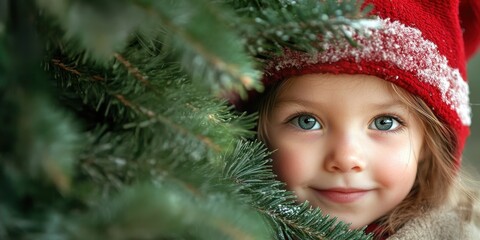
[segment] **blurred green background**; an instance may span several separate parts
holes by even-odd
[[[467,172],[473,175],[476,179],[480,180],[480,53],[471,59],[468,65],[468,75],[470,90],[470,99],[472,106],[473,115],[472,117],[471,134],[467,142],[463,158],[463,165]]]

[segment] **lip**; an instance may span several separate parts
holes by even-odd
[[[315,189],[316,192],[323,197],[333,202],[338,203],[351,203],[359,200],[365,196],[370,190],[366,189],[346,188],[331,188],[327,189]]]

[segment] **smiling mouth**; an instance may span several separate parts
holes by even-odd
[[[371,190],[359,189],[315,189],[315,192],[322,197],[327,199],[330,201],[337,203],[351,203],[359,200],[367,194]]]

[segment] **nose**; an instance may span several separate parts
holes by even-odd
[[[336,134],[328,141],[324,164],[325,169],[330,172],[340,172],[344,173],[349,172],[359,172],[363,171],[366,167],[367,161],[366,162],[364,151],[369,151],[362,145],[362,141],[359,136],[355,136],[354,134],[340,133],[341,134]]]

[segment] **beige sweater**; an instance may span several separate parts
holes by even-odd
[[[411,220],[403,227],[387,239],[392,240],[456,240],[480,240],[480,212],[476,203],[473,207],[472,204],[460,204],[455,207],[445,208],[427,213],[421,217]]]

